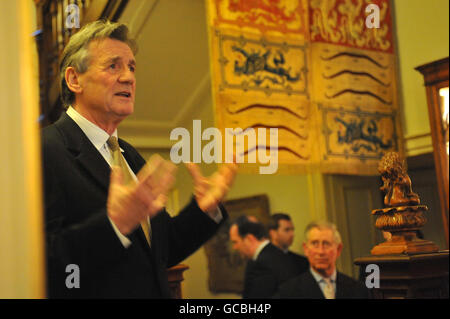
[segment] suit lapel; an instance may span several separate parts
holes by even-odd
[[[336,299],[341,299],[346,297],[343,297],[347,295],[346,290],[346,285],[344,279],[340,274],[341,273],[337,272],[336,285]]]
[[[80,155],[76,159],[80,165],[86,169],[103,188],[107,191],[109,186],[110,172],[110,168],[109,166],[99,152],[95,149],[93,145],[88,140],[88,143],[84,143],[81,150]]]
[[[306,282],[304,286],[311,290],[306,292],[306,296],[307,295],[311,296],[312,299],[325,299],[325,298],[319,285],[308,269],[305,273],[305,280]]]
[[[108,164],[99,152],[90,141],[78,125],[65,113],[63,113],[60,118],[55,124],[63,136],[68,150],[74,154],[76,162],[91,175],[98,184],[107,192],[109,186],[110,168]]]
[[[135,174],[137,177],[137,174],[140,169],[139,165],[137,164],[135,160],[130,154],[129,146],[127,146],[122,139],[119,138],[118,141],[120,148],[122,148],[123,151],[122,154],[131,169]]]

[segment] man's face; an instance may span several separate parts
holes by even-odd
[[[107,120],[116,121],[121,121],[127,116],[133,113],[134,108],[135,90],[136,81],[135,76],[135,60],[134,55],[129,46],[125,43],[115,39],[105,38],[107,39],[90,42],[88,49],[90,58],[87,71],[79,75],[79,83],[82,89],[80,93],[76,94],[76,102],[84,107],[89,112],[101,116]]]
[[[278,221],[278,229],[274,231],[274,239],[277,243],[280,246],[284,249],[288,249],[292,244],[294,239],[294,226],[292,222],[292,221],[282,219]]]
[[[307,242],[303,244],[304,251],[306,256],[307,257],[311,267],[319,273],[329,276],[333,273],[335,269],[336,261],[340,254],[342,249],[342,244],[336,244],[334,238],[332,229],[324,229],[314,228],[309,231]]]
[[[243,258],[246,258],[251,259],[253,255],[252,251],[251,251],[248,239],[240,237],[237,225],[232,225],[229,230],[230,240],[232,244],[233,249],[238,251]]]

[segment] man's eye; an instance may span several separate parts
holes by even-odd
[[[116,64],[111,64],[110,67],[111,69],[115,69],[116,68]]]
[[[131,72],[135,72],[135,67],[133,66],[129,66],[129,68]]]

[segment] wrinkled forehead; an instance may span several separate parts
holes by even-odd
[[[128,44],[119,40],[108,38],[103,39],[98,39],[94,40],[89,43],[87,49],[92,63],[93,62],[102,62],[112,60],[112,59],[119,60],[119,59],[128,64],[130,63],[136,65],[135,57],[132,50],[128,45]]]
[[[326,228],[321,228],[315,227],[310,230],[309,231],[307,235],[307,240],[310,241],[314,240],[325,241],[334,242],[334,238],[332,229]]]

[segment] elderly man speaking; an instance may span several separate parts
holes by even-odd
[[[193,178],[194,195],[190,203],[175,217],[171,218],[163,208],[169,190],[174,181],[175,165],[157,156],[146,162],[131,145],[117,137],[117,128],[120,122],[133,113],[136,85],[135,42],[128,37],[128,30],[125,25],[106,21],[96,21],[85,26],[70,39],[62,54],[60,68],[61,97],[67,110],[58,121],[44,129],[42,134],[48,290],[49,298],[170,298],[166,269],[180,262],[196,250],[213,235],[228,214],[219,204],[231,185],[237,170],[235,164],[226,164],[210,178],[203,177],[197,166],[188,163],[188,168]],[[76,285],[70,282],[71,269],[77,269],[78,278]]]

